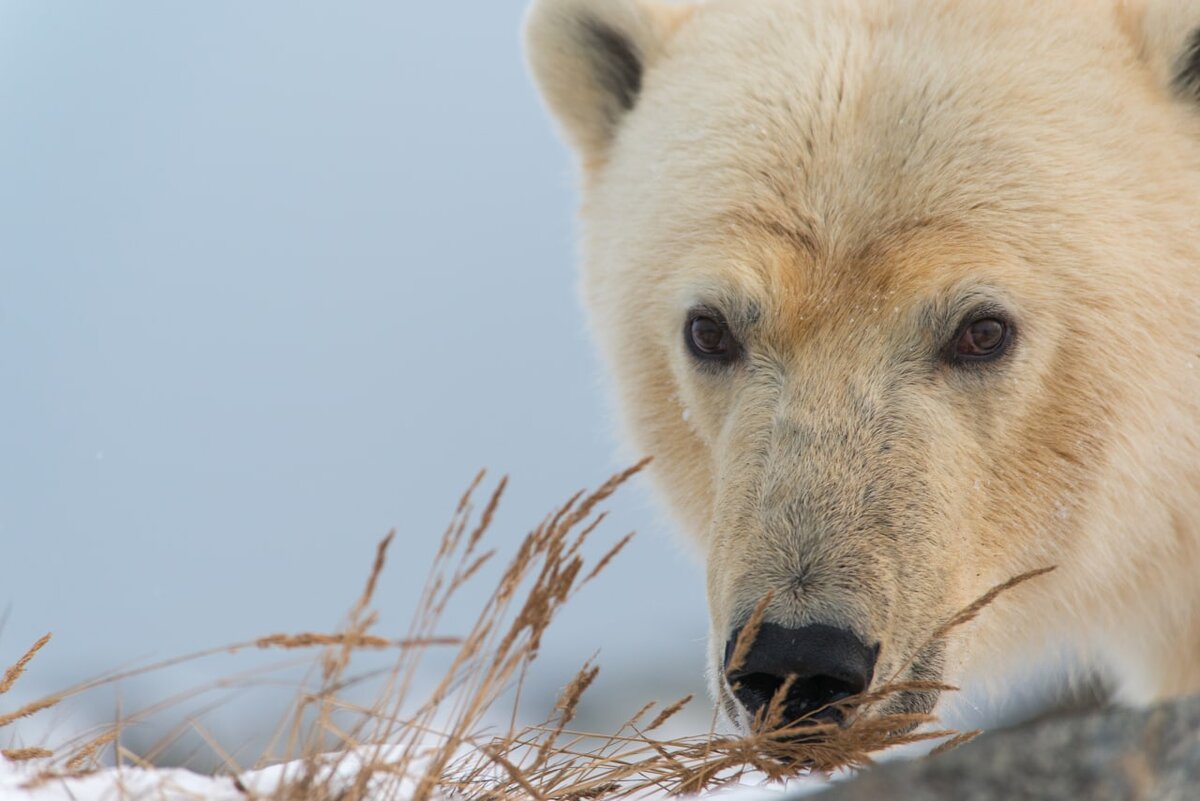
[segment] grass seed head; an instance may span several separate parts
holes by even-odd
[[[52,633],[47,633],[38,640],[24,653],[20,659],[6,670],[0,681],[0,694],[6,694],[21,676],[32,659],[52,638]]]

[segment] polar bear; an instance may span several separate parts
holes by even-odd
[[[653,477],[666,503],[706,558],[715,698],[732,720],[746,726],[776,692],[786,696],[787,718],[831,714],[829,704],[898,679],[984,685],[1041,652],[1066,649],[1077,666],[1101,674],[1119,702],[1140,703],[1200,690],[1200,2],[1193,0],[717,0],[695,5],[657,5],[648,0],[535,0],[526,21],[526,49],[536,82],[581,164],[583,289],[592,327],[612,376],[621,416],[635,448],[654,456]],[[931,631],[990,587],[1020,573],[1050,566],[1057,570],[1019,588],[949,640],[929,641]],[[931,711],[939,692],[914,690],[894,696],[871,714]],[[763,621],[752,647],[729,664],[738,633],[761,601]]]

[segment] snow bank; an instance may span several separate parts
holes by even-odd
[[[150,799],[157,801],[244,801],[245,797],[232,778],[207,777],[181,769],[147,769],[127,767],[100,771],[84,776],[68,778],[39,778],[37,770],[0,759],[0,799],[8,801],[108,801]]]
[[[241,774],[238,778],[205,776],[182,769],[149,769],[126,767],[105,769],[81,776],[63,777],[43,776],[36,763],[12,763],[0,757],[0,801],[245,801],[248,796],[269,797],[283,784],[301,778],[307,768],[303,762],[291,762]],[[824,779],[795,779],[786,785],[747,785],[726,789],[710,794],[708,798],[721,801],[778,801],[815,792],[829,785]],[[374,748],[328,756],[318,775],[318,781],[328,781],[332,790],[349,785],[367,762],[387,761],[387,751]],[[381,773],[373,775],[366,797],[375,801],[403,801],[411,796],[416,786],[416,775],[400,776]],[[412,766],[414,774],[422,768],[419,761]]]

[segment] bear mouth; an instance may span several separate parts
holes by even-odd
[[[865,709],[856,706],[854,697],[833,700],[829,706],[807,717],[797,720],[782,720],[775,731],[790,731],[783,739],[792,742],[816,742],[822,739],[822,733],[833,727],[847,728],[861,718],[876,718],[896,716],[930,715],[936,706],[942,691],[938,689],[901,689],[888,694],[886,698]],[[749,735],[762,732],[756,729],[746,710],[728,687],[722,687],[720,703],[725,716],[742,735]],[[909,721],[897,726],[895,734],[907,734],[920,725],[920,721]]]
[[[765,762],[773,762],[786,772],[799,771],[827,771],[868,758],[870,754],[903,743],[905,736],[931,721],[931,715],[940,697],[941,689],[899,689],[880,700],[878,695],[867,692],[868,704],[854,705],[855,697],[848,697],[803,719],[784,723],[773,729],[756,728],[728,685],[723,681],[721,704],[727,717],[734,722],[739,734],[746,742],[741,748],[748,746]]]

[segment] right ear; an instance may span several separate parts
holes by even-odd
[[[661,54],[671,30],[687,14],[686,10],[649,4],[640,0],[534,0],[526,18],[524,35],[527,57],[542,97],[587,166],[602,162],[625,115],[637,105],[645,73]]]

